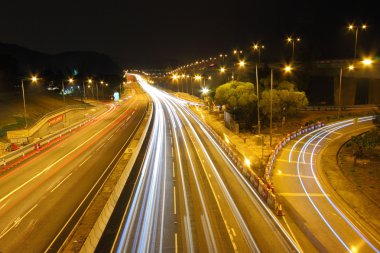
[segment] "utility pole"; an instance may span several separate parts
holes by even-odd
[[[273,117],[272,107],[273,101],[272,103],[273,97],[273,93],[272,95],[273,91],[273,67],[271,68],[270,85],[270,146],[272,149],[272,115]]]

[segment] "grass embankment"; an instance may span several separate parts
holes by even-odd
[[[349,141],[342,147],[338,155],[340,167],[345,176],[358,187],[358,189],[375,203],[380,203],[380,189],[379,185],[380,179],[380,143],[375,148],[368,150],[364,156],[355,160],[355,156],[353,155],[355,151],[355,148],[352,144],[351,146]]]
[[[66,95],[64,104],[62,96],[49,91],[40,90],[26,93],[25,95],[28,126],[32,125],[43,116],[48,113],[68,105],[79,104],[83,103],[79,100],[76,100]],[[14,92],[10,93],[0,93],[0,103],[1,107],[0,114],[0,141],[6,141],[6,135],[7,131],[14,130],[23,129],[25,125],[24,116],[24,111],[22,93],[20,92]]]

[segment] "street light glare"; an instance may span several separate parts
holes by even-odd
[[[287,65],[284,67],[284,71],[287,73],[291,72],[293,68],[292,67],[291,65]]]
[[[221,73],[225,73],[226,70],[225,67],[221,67],[220,70]]]
[[[69,78],[68,82],[69,80],[69,83],[73,83],[74,81],[74,79],[73,78]]]
[[[373,64],[373,60],[370,58],[366,58],[362,60],[362,63],[367,66],[368,66]]]
[[[206,95],[207,93],[208,95],[209,89],[207,87],[203,87],[205,88],[202,88],[202,94]]]
[[[247,167],[250,167],[251,163],[249,159],[247,158],[245,158],[245,163]]]
[[[31,79],[32,82],[37,82],[38,79],[37,76],[32,76]]]
[[[92,79],[88,79],[88,83],[92,83]]]
[[[355,66],[354,68],[354,65],[349,65],[348,68],[350,71],[354,70]]]
[[[239,62],[239,67],[244,67],[246,63],[245,64],[245,60],[244,62],[243,60]]]

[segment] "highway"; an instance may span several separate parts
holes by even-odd
[[[77,130],[46,147],[42,147],[40,153],[28,159],[0,177],[0,252],[56,252],[85,210],[94,195],[112,170],[144,116],[147,109],[148,97],[141,92],[134,96],[117,104],[113,103],[108,104],[105,112]]]
[[[282,196],[283,201],[290,216],[294,219],[297,226],[294,230],[295,236],[300,233],[307,236],[309,241],[313,245],[313,249],[303,243],[305,239],[298,239],[304,252],[380,252],[380,242],[366,226],[356,218],[336,193],[324,181],[321,174],[321,168],[318,168],[318,161],[324,158],[319,154],[331,141],[344,135],[353,134],[357,131],[363,131],[372,127],[371,117],[359,118],[357,122],[352,119],[342,121],[328,125],[305,135],[290,142],[282,151],[276,160],[276,164],[273,173],[273,180],[276,191]]]
[[[188,101],[178,99],[149,85],[144,79],[136,75],[137,80],[143,88],[152,98],[155,108],[155,119],[144,161],[140,168],[140,173],[131,198],[125,211],[117,233],[115,242],[108,248],[98,248],[96,252],[284,252],[297,252],[296,247],[287,232],[283,230],[277,220],[261,201],[252,188],[218,145],[202,123],[187,106]]]

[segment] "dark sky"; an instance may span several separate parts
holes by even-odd
[[[345,26],[351,21],[368,23],[369,31],[359,34],[359,47],[364,50],[375,50],[375,46],[379,45],[380,29],[379,15],[373,1],[310,1],[276,1],[270,0],[232,1],[228,2],[216,1],[172,1],[160,0],[148,2],[143,0],[107,1],[67,0],[63,1],[45,0],[25,1],[14,0],[10,1],[2,1],[0,11],[0,42],[17,44],[31,49],[49,53],[78,50],[85,51],[96,51],[108,54],[124,66],[151,67],[158,65],[165,66],[174,60],[184,63],[193,60],[216,55],[223,51],[229,51],[236,47],[246,48],[253,42],[259,40],[266,45],[265,55],[269,58],[278,58],[282,54],[289,53],[290,47],[286,45],[284,40],[287,35],[293,34],[301,36],[303,42],[295,49],[304,52],[312,49],[314,55],[318,58],[350,57],[353,53],[354,35],[345,31]]]

